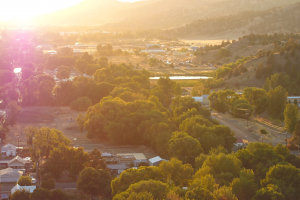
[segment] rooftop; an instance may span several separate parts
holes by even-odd
[[[161,158],[160,156],[157,156],[148,160],[152,163],[155,163],[161,161],[166,161],[166,160]]]
[[[108,170],[109,169],[116,170],[124,170],[128,168],[126,167],[125,163],[121,163],[123,164],[115,164],[107,165]]]
[[[123,154],[117,154],[118,157],[122,157],[124,159],[128,159],[143,160],[147,160],[147,159],[143,153],[127,153]]]

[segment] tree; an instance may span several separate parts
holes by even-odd
[[[31,186],[32,185],[31,178],[28,176],[21,176],[18,180],[18,184],[21,186]]]
[[[82,111],[86,111],[91,105],[92,107],[92,103],[91,99],[86,96],[85,97],[81,97],[77,99],[70,104],[70,108],[73,110]]]
[[[268,112],[273,118],[283,120],[284,118],[284,109],[285,111],[287,93],[285,89],[281,86],[279,86],[274,89],[271,89],[268,93],[269,103],[268,108]]]
[[[126,199],[133,193],[138,193],[136,194],[148,192],[146,193],[151,193],[153,197],[153,199],[161,200],[165,199],[169,191],[169,188],[167,184],[159,181],[151,180],[147,180],[149,181],[141,181],[137,183],[130,185],[130,186],[125,192],[121,193],[113,198],[113,200],[118,199],[115,197],[120,196],[122,196],[126,198]]]
[[[85,70],[88,64],[84,59],[78,59],[75,64],[75,68],[80,72],[83,74],[85,73]]]
[[[42,180],[41,187],[47,189],[49,189],[50,190],[55,188],[55,182],[51,175],[49,174],[44,174],[42,178]]]
[[[68,195],[64,193],[61,189],[57,189],[52,191],[52,195],[51,200],[69,200],[69,199]]]
[[[30,195],[30,200],[51,200],[52,195],[50,190],[42,188],[36,188]]]
[[[294,132],[296,125],[299,119],[299,110],[297,105],[293,104],[287,104],[284,112],[285,122],[285,126],[291,133]]]
[[[186,133],[180,132],[174,132],[171,139],[169,140],[168,145],[168,150],[169,154],[171,157],[175,157],[182,161],[184,162],[182,163],[187,163],[194,164],[195,160],[195,158],[203,152],[203,150],[201,147],[201,145],[198,140],[193,138]]]
[[[6,120],[12,127],[15,124],[19,113],[20,113],[21,107],[19,106],[17,101],[12,101],[8,103],[8,113],[6,114],[7,116],[7,120]]]
[[[128,198],[128,200],[154,200],[153,196],[152,194],[148,192],[144,192],[136,193],[133,192],[133,194],[132,192]]]
[[[102,186],[103,186],[102,182],[103,180],[100,173],[95,169],[90,167],[86,167],[80,174],[77,183],[77,188],[82,191],[89,195],[92,195],[101,194],[102,189],[103,190]]]
[[[255,197],[254,195],[253,200],[285,200],[285,196],[281,193],[279,192],[279,188],[277,186],[273,185],[269,185],[266,187],[262,188],[256,192]]]
[[[13,193],[10,197],[10,200],[30,200],[30,192],[24,189],[22,190],[18,190]]]
[[[89,159],[90,159],[89,163],[89,167],[91,167],[97,169],[106,169],[106,165],[105,161],[102,156],[101,152],[97,149],[94,149],[89,155]]]
[[[71,71],[64,69],[60,69],[62,70],[57,71],[56,77],[60,79],[69,79],[71,72]]]
[[[56,84],[49,80],[44,80],[40,82],[38,88],[39,103],[42,105],[52,105],[53,101],[53,96],[52,92],[55,85]]]
[[[191,178],[192,178],[193,170],[192,166],[189,164],[182,164],[182,161],[181,161],[176,158],[171,158],[171,160],[169,161],[164,161],[160,163],[159,167],[163,175],[166,179],[169,183],[170,182],[174,183],[174,185],[179,186],[187,186]]]
[[[232,189],[232,193],[236,195],[236,197],[240,200],[250,200],[254,196],[257,189],[255,182],[254,178],[255,180],[254,172],[251,170],[247,170],[245,169],[240,171],[240,176],[239,178],[235,178],[230,185],[230,186]]]
[[[293,138],[292,136],[291,142],[296,145],[300,145],[300,119],[297,123],[293,133]]]
[[[299,199],[300,195],[298,192],[298,187],[300,184],[300,170],[294,166],[290,165],[291,164],[285,165],[279,164],[270,168],[266,175],[266,179],[262,180],[262,183],[261,181],[263,187],[267,187],[270,184],[276,185],[281,189],[282,193],[285,197],[288,200]]]
[[[238,200],[238,198],[233,194],[231,189],[228,187],[224,186],[222,187],[221,187],[213,192],[214,199],[217,200],[225,200],[223,199],[230,200]]]

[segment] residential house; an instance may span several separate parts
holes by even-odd
[[[123,164],[111,164],[107,165],[107,167],[111,172],[111,173],[115,175],[119,175],[125,170],[128,168],[125,163],[121,163]]]
[[[17,156],[8,162],[8,166],[9,168],[18,169],[25,169],[25,165],[27,161],[24,161],[21,157]]]
[[[237,140],[235,144],[235,146],[240,146],[238,147],[244,146],[244,143],[243,138],[237,138]]]
[[[0,177],[1,175],[0,182],[3,183],[16,183],[21,176],[23,175],[23,171],[19,171],[18,169],[7,168],[5,169],[0,170]]]
[[[14,186],[11,190],[11,194],[12,194],[18,190],[22,191],[23,189],[30,192],[31,194],[36,188],[36,186],[21,186],[18,184]]]
[[[2,156],[16,156],[16,148],[18,148],[14,145],[10,144],[7,144],[3,146],[1,150]]]
[[[119,164],[124,163],[128,166],[133,166],[138,167],[140,163],[148,163],[148,161],[144,154],[142,153],[127,153],[123,154],[117,154],[118,160],[118,162]]]
[[[150,166],[159,166],[159,164],[163,161],[167,161],[167,160],[160,158],[162,157],[157,156],[148,160],[150,161],[148,162]]]

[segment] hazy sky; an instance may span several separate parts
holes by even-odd
[[[26,20],[31,17],[34,16],[58,10],[72,6],[85,0],[0,0],[0,21],[13,19]],[[133,2],[137,0],[121,0],[124,1],[128,1]]]

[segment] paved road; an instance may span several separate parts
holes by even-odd
[[[212,114],[212,118],[217,119],[220,123],[220,124],[228,126],[235,134],[237,137],[241,137],[241,138],[249,140],[251,142],[258,142],[259,140],[253,133],[246,131],[242,130],[236,126],[234,124],[227,121],[216,113],[217,114]]]

